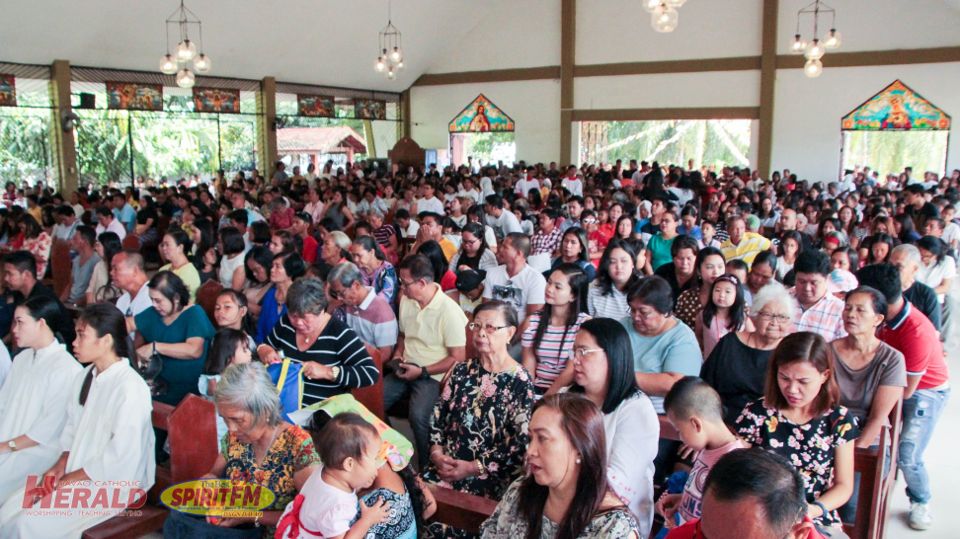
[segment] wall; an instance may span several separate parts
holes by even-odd
[[[831,68],[829,54],[824,58],[825,72],[819,79],[807,79],[800,69],[778,69],[775,95],[772,166],[787,167],[811,178],[832,179],[840,168],[840,117],[896,79],[900,79],[960,121],[960,63],[850,68]],[[576,65],[754,56],[761,55],[762,0],[691,1],[680,8],[680,25],[673,34],[654,33],[638,0],[579,0],[576,22]],[[559,84],[555,81],[535,81],[412,87],[413,137],[425,148],[447,147],[446,123],[481,91],[517,120],[517,158],[538,161],[559,160]],[[493,1],[485,19],[451,46],[447,54],[426,71],[437,73],[559,65],[560,0]],[[585,77],[574,79],[574,106],[575,110],[692,107],[759,107],[760,71],[743,71]],[[844,36],[840,52],[960,46],[955,29],[960,26],[960,0],[834,0],[829,3],[838,10],[837,26]],[[796,29],[797,11],[811,0],[780,0],[777,44],[778,54],[787,54]],[[960,167],[960,136],[951,136],[949,168]],[[756,161],[758,125],[754,121],[751,160]],[[574,125],[573,154],[577,146],[577,131]],[[805,21],[801,31],[809,34]]]
[[[778,70],[775,103],[772,166],[776,169],[789,168],[802,177],[813,180],[835,179],[839,171],[842,140],[840,129],[840,118],[898,78],[953,117],[948,156],[948,170],[960,167],[960,134],[957,122],[960,118],[960,94],[956,90],[960,85],[960,63],[846,68],[830,68],[828,56],[823,74],[817,79],[807,79],[800,69]]]
[[[759,105],[759,71],[734,71],[727,72],[683,73],[648,75],[635,75],[600,77],[578,77],[574,83],[574,105],[576,109],[703,107],[755,107]]]
[[[559,146],[559,80],[541,80],[533,81],[415,87],[411,89],[412,124],[412,137],[425,149],[447,148],[448,144],[448,123],[481,92],[516,122],[515,140],[518,150],[517,159],[548,162],[557,159],[557,150]]]
[[[746,56],[757,55],[760,48],[761,0],[692,0],[679,9],[679,26],[673,33],[665,34],[655,33],[650,24],[650,14],[644,10],[639,0],[579,0],[576,19],[577,31],[576,64],[591,64]]]

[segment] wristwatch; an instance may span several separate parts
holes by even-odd
[[[12,439],[7,442],[7,446],[9,447],[11,451],[17,451],[17,445],[15,440],[13,439]]]
[[[332,380],[334,381],[338,380],[340,376],[341,368],[338,366],[333,366],[332,368],[331,366],[331,371],[333,378]]]
[[[421,366],[421,372],[419,376],[420,379],[426,379],[430,378],[430,373],[429,373],[427,368],[423,366]]]

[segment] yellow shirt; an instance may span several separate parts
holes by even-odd
[[[425,308],[421,308],[418,302],[405,296],[401,298],[399,310],[399,328],[404,337],[404,348],[403,359],[419,366],[427,366],[437,363],[449,355],[448,348],[466,346],[466,329],[467,319],[461,307],[452,299],[441,291],[440,286],[434,282],[435,295]],[[442,380],[443,372],[431,376],[436,380]]]
[[[755,257],[762,251],[768,250],[771,246],[770,240],[754,232],[745,232],[738,245],[733,245],[729,239],[722,243],[720,248],[726,261],[736,259],[740,259],[751,265]]]
[[[458,251],[456,246],[452,242],[445,238],[441,237],[440,241],[438,242],[445,256],[448,264],[452,258]]]
[[[179,277],[184,283],[188,289],[190,296],[190,303],[195,303],[196,293],[201,284],[199,273],[196,268],[192,263],[188,262],[176,270],[172,270],[170,263],[163,266],[157,271],[171,271]]]

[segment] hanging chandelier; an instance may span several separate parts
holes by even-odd
[[[182,88],[192,88],[195,83],[195,73],[207,73],[212,67],[210,58],[203,52],[202,29],[202,23],[192,11],[185,7],[183,0],[181,0],[179,8],[172,13],[165,21],[166,45],[166,53],[161,59],[159,65],[161,72],[167,75],[176,75],[176,84]],[[171,24],[179,34],[179,41],[171,55]],[[195,26],[197,35],[199,39],[199,55],[197,43],[190,39],[189,30],[191,26]]]
[[[388,24],[379,32],[378,39],[378,56],[375,65],[375,70],[385,74],[388,79],[392,80],[396,78],[397,72],[404,67],[402,46],[401,45],[402,37],[401,33],[392,23],[392,9],[391,0],[388,0]]]
[[[684,4],[687,0],[642,0],[644,9],[651,14],[651,24],[655,31],[662,33],[667,33],[672,32],[678,27],[679,15],[677,9]]]
[[[841,44],[841,34],[836,28],[836,10],[819,0],[815,1],[798,11],[796,33],[790,47],[791,53],[798,55],[803,54],[806,59],[804,70],[805,75],[810,78],[819,77],[823,72],[822,58],[828,50],[838,49]],[[812,37],[809,41],[803,38],[800,30],[801,20],[806,17],[812,17]],[[829,32],[821,39],[819,33],[820,25],[819,16],[829,14],[831,18],[831,26]]]

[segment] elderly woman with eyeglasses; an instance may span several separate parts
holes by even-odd
[[[702,367],[700,376],[719,393],[724,407],[724,419],[731,424],[747,403],[761,397],[764,391],[765,373],[771,354],[783,338],[794,329],[794,315],[798,311],[796,301],[781,284],[775,282],[762,287],[754,297],[751,316],[755,331],[744,330],[729,333],[719,340]]]
[[[505,490],[523,472],[523,458],[528,442],[528,428],[534,396],[534,386],[526,370],[509,355],[508,349],[518,330],[517,313],[509,303],[492,299],[476,308],[473,322],[469,324],[478,356],[456,364],[451,371],[434,408],[430,434],[430,459],[422,477],[427,481],[468,493],[498,500]],[[427,535],[431,537],[469,537],[464,531],[431,522]]]

